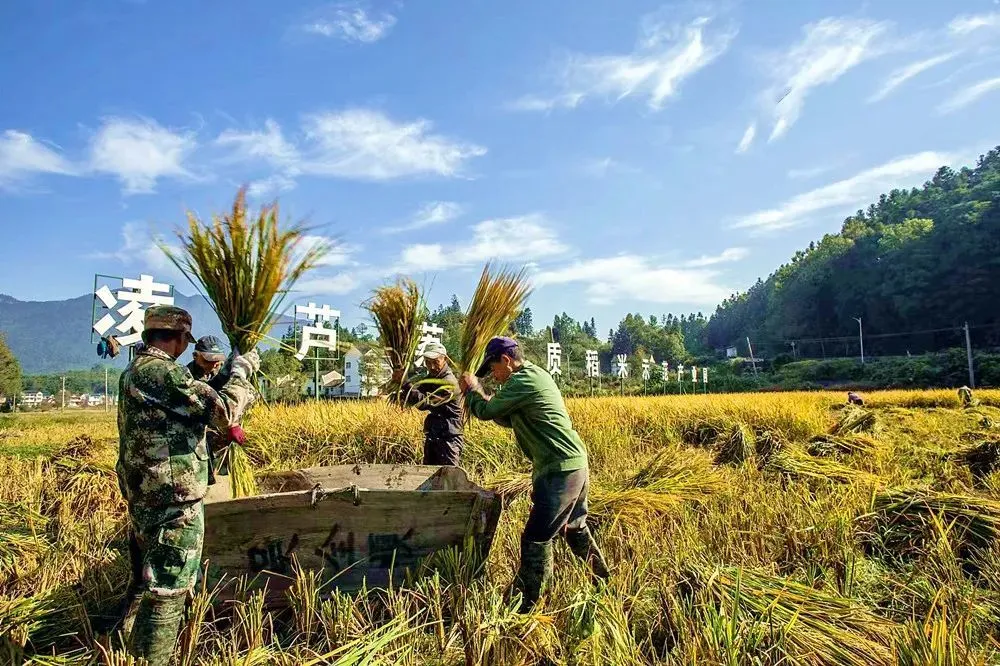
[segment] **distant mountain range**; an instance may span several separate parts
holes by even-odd
[[[94,299],[92,295],[57,301],[22,301],[0,293],[0,330],[13,353],[18,359],[25,374],[46,374],[78,369],[87,369],[99,363],[124,368],[128,358],[127,350],[113,360],[104,360],[96,354],[98,335],[91,342],[91,325]],[[226,341],[214,310],[202,296],[187,296],[176,292],[175,304],[186,309],[192,314],[195,336],[215,335]],[[189,360],[190,349],[182,360]]]

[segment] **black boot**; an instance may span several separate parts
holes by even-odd
[[[603,581],[610,577],[610,572],[603,556],[587,525],[580,529],[566,531],[566,540],[571,551],[574,555],[588,563],[594,576]]]
[[[519,610],[520,614],[530,612],[535,606],[553,574],[554,561],[552,541],[534,542],[521,538],[521,556],[519,569],[514,582],[515,589],[521,593],[522,600]]]

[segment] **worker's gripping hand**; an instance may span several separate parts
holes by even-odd
[[[240,445],[245,445],[246,441],[245,433],[241,426],[237,425],[233,425],[229,427],[228,436],[230,442],[234,442]]]
[[[469,390],[481,391],[481,386],[477,377],[471,373],[463,373],[459,379],[459,384],[460,390],[464,393],[471,391]]]
[[[233,360],[232,365],[232,375],[248,381],[250,377],[259,370],[260,364],[260,359],[256,349],[245,355],[236,356]]]

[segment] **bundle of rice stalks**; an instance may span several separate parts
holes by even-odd
[[[725,484],[723,475],[713,467],[707,453],[688,450],[683,451],[667,449],[656,454],[630,479],[622,487],[627,488],[644,488],[658,492],[671,494],[683,500],[700,501],[707,495],[722,490]]]
[[[816,436],[811,439],[807,448],[808,452],[814,456],[824,457],[842,454],[849,455],[857,453],[868,454],[873,453],[878,446],[876,441],[869,436],[862,434],[856,434],[845,436],[822,434]]]
[[[299,278],[318,264],[329,248],[324,243],[310,243],[304,227],[297,225],[279,232],[277,203],[263,206],[254,219],[247,211],[245,187],[238,191],[231,213],[213,217],[212,225],[204,224],[194,213],[188,212],[188,233],[177,232],[182,247],[179,255],[166,245],[160,245],[169,258],[204,295],[215,311],[234,351],[238,353],[250,352],[270,332],[277,320],[283,301]],[[230,476],[233,495],[253,487],[252,471],[245,452],[233,451],[234,443],[230,448]]]
[[[461,372],[475,372],[484,359],[486,346],[491,338],[506,334],[511,323],[524,308],[524,304],[531,290],[523,269],[517,272],[501,269],[493,272],[491,264],[487,264],[484,268],[466,314],[461,333],[460,342],[461,351],[460,368]]]
[[[935,543],[945,536],[949,540],[953,551],[960,560],[970,561],[981,555],[995,543],[1000,532],[1000,502],[975,496],[940,493],[927,490],[910,489],[881,493],[874,498],[872,511],[857,518],[862,540],[869,550],[884,557],[903,561],[913,559],[925,553]]]
[[[420,320],[424,307],[423,296],[417,284],[409,279],[398,280],[395,285],[387,285],[377,288],[372,297],[366,304],[366,308],[371,313],[393,373],[406,372],[413,361],[420,338]],[[400,385],[394,385],[390,379],[390,383],[386,388],[387,393],[398,392]]]
[[[721,419],[698,419],[693,421],[687,421],[681,424],[679,429],[682,440],[687,443],[692,445],[705,447],[713,445],[721,435],[729,430],[730,423]]]
[[[754,434],[756,442],[755,450],[761,465],[765,465],[771,458],[786,447],[787,443],[783,437],[778,433],[770,430],[763,430]]]
[[[733,464],[738,465],[754,457],[756,442],[753,431],[743,423],[734,423],[724,435],[719,438],[719,446],[715,460],[716,464]]]
[[[497,477],[487,486],[490,490],[500,495],[504,502],[508,503],[519,497],[527,495],[532,491],[532,479],[530,474],[526,473],[512,473],[504,476]]]
[[[1000,466],[1000,436],[986,436],[981,439],[980,433],[966,433],[978,436],[971,439],[974,443],[953,453],[949,457],[953,460],[968,467],[975,478],[981,478],[987,476]]]
[[[872,411],[860,408],[848,408],[838,421],[828,432],[832,435],[843,435],[853,433],[859,433],[863,432],[870,433],[875,431],[877,424],[876,414]]]
[[[823,480],[842,483],[871,480],[871,475],[844,465],[829,459],[812,457],[794,449],[789,449],[773,456],[766,465],[766,469],[784,474],[791,477]]]
[[[873,614],[850,599],[834,595],[782,578],[755,571],[730,568],[699,567],[688,573],[688,581],[695,590],[702,591],[720,606],[735,630],[742,618],[764,624],[779,635],[772,636],[774,643],[790,657],[789,663],[863,665],[894,663],[890,647],[895,627],[891,622]],[[785,659],[775,658],[780,664]]]

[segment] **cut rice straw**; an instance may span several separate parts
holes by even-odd
[[[486,347],[491,338],[505,334],[508,330],[510,325],[521,311],[531,290],[523,269],[516,272],[505,269],[498,269],[494,274],[491,264],[487,264],[484,268],[465,317],[460,340],[461,351],[460,368],[462,372],[475,372],[484,359]]]

